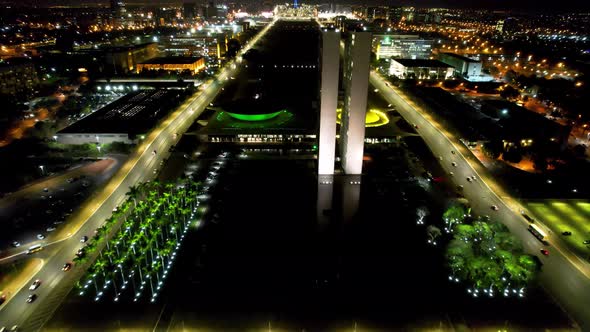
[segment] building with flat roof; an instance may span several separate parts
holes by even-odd
[[[176,89],[154,89],[132,92],[63,129],[56,134],[58,142],[66,144],[105,143],[121,142],[130,144],[137,142],[139,136],[146,134],[171,110],[179,105],[188,95],[188,90]]]
[[[105,60],[107,67],[110,66],[115,73],[128,73],[134,71],[139,63],[146,61],[157,56],[158,54],[158,43],[145,43],[136,45],[122,46],[108,47],[104,49],[105,53]]]
[[[439,60],[455,68],[455,74],[466,78],[473,77],[478,77],[482,75],[482,62],[478,60],[472,59],[458,54],[452,53],[439,53]]]
[[[138,64],[137,65],[137,74],[145,70],[155,70],[176,71],[180,72],[182,71],[189,70],[193,73],[197,73],[206,68],[205,61],[203,57],[191,57],[172,56],[168,57],[160,57],[151,59]]]
[[[396,34],[374,34],[372,42],[372,47],[377,59],[402,58],[413,59],[427,59],[431,56],[432,50],[433,40],[420,38],[420,35]]]
[[[453,67],[437,60],[411,59],[391,59],[390,63],[389,74],[397,77],[401,79],[447,79],[453,76],[454,71]]]

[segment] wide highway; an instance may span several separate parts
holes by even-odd
[[[562,307],[579,326],[582,331],[590,331],[590,275],[588,264],[569,251],[553,233],[548,236],[549,246],[544,245],[528,231],[528,222],[519,214],[523,208],[502,189],[459,139],[447,130],[425,111],[409,99],[399,88],[391,86],[378,73],[372,72],[370,76],[370,82],[388,102],[392,104],[404,119],[411,124],[417,126],[417,130],[447,173],[453,172],[454,176],[448,176],[457,186],[462,185],[464,196],[469,200],[474,211],[479,215],[487,215],[505,224],[515,236],[522,241],[525,251],[539,257],[543,264],[540,275],[540,282],[545,289]],[[550,254],[546,257],[539,252],[543,248],[549,250]],[[469,176],[476,176],[476,181],[466,181]],[[492,209],[493,204],[500,208],[497,212]]]
[[[274,25],[274,20],[247,43],[238,55],[236,60],[227,63],[213,80],[203,85],[202,89],[191,97],[182,105],[158,124],[139,144],[128,160],[106,185],[98,193],[85,203],[62,230],[60,236],[55,237],[63,239],[37,254],[43,259],[43,267],[15,294],[10,294],[7,302],[0,307],[0,328],[4,326],[8,328],[18,324],[20,331],[38,331],[45,324],[83,273],[74,266],[70,271],[64,272],[60,269],[67,262],[71,262],[81,245],[80,238],[85,235],[91,235],[124,199],[129,187],[154,178],[154,169],[158,168],[161,160],[167,157],[170,146],[175,145],[182,134],[186,131],[221,90],[229,79],[239,71],[241,56],[247,51]],[[36,279],[42,280],[42,285],[34,292],[29,291],[29,285]],[[38,299],[32,303],[26,303],[27,296],[33,293],[38,294]]]

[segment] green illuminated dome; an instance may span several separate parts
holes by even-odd
[[[275,103],[266,101],[262,98],[258,99],[250,98],[246,98],[242,99],[234,100],[231,102],[226,104],[221,107],[228,115],[237,120],[251,122],[266,121],[274,118],[287,111]]]
[[[244,114],[229,112],[225,112],[228,114],[232,117],[239,120],[244,121],[263,121],[271,119],[279,115],[283,110],[271,113],[253,114]]]

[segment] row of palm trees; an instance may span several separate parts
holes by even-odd
[[[176,183],[164,183],[154,180],[131,188],[127,194],[129,197],[97,231],[97,233],[77,260],[84,261],[90,252],[98,247],[102,247],[96,260],[88,270],[86,277],[79,284],[79,294],[84,295],[92,291],[96,302],[106,295],[112,295],[115,302],[126,294],[135,301],[139,300],[149,288],[151,301],[155,301],[189,227],[194,222],[198,204],[197,196],[198,183],[191,181]],[[106,241],[106,245],[101,246],[101,241]]]

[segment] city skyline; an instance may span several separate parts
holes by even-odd
[[[573,10],[590,10],[590,3],[576,0],[553,1],[545,0],[541,1],[531,0],[512,1],[508,0],[481,0],[476,2],[468,0],[404,0],[398,1],[376,0],[369,0],[349,2],[347,1],[304,1],[303,4],[324,4],[331,3],[347,5],[402,6],[428,7],[443,8],[484,9],[503,10],[519,10],[527,12],[547,12],[552,11],[565,12]],[[84,0],[26,0],[22,1],[12,0],[2,0],[0,3],[17,6],[38,6],[42,7],[57,6],[74,6],[79,5],[108,7],[110,1]],[[156,0],[152,1],[138,0],[128,0],[124,3],[134,6],[147,5],[153,6],[156,5],[174,5],[181,6],[183,2],[192,2],[206,4],[206,0],[192,0],[188,1],[178,0]],[[242,2],[249,5],[256,4],[256,1],[246,0]],[[276,4],[283,3],[277,0]]]
[[[590,15],[562,1],[547,14],[532,11],[532,2],[482,1],[476,5],[495,9],[456,9],[466,1],[416,0],[414,8],[384,1],[353,5],[257,2],[174,1],[174,6],[155,1],[107,0],[96,6],[65,5],[65,1],[22,0],[0,12],[0,167],[0,331],[215,331],[514,331],[590,331],[590,176]],[[512,4],[530,9],[505,10],[499,7]]]

